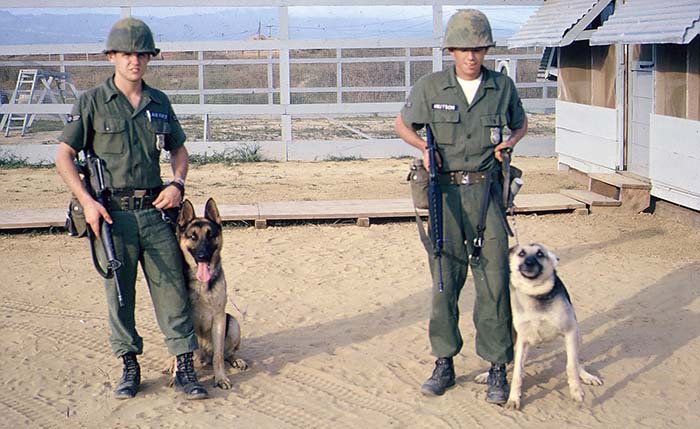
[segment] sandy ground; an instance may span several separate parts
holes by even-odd
[[[230,368],[233,390],[214,389],[211,367],[198,371],[212,398],[205,401],[187,401],[166,386],[167,380],[160,370],[167,356],[143,279],[138,280],[137,322],[145,343],[142,390],[134,400],[115,401],[111,394],[121,373],[120,361],[110,355],[102,283],[90,264],[87,243],[56,231],[0,235],[0,305],[4,317],[0,318],[0,411],[4,427],[257,428],[359,427],[605,427],[699,427],[698,387],[700,383],[700,231],[653,215],[608,212],[586,215],[567,214],[516,217],[520,241],[541,241],[560,256],[559,272],[572,296],[583,335],[582,359],[590,371],[606,379],[602,387],[585,386],[586,399],[582,405],[571,401],[566,383],[564,349],[561,341],[533,350],[524,381],[523,410],[513,413],[484,402],[484,387],[470,380],[487,365],[475,356],[471,309],[474,297],[470,279],[461,297],[464,349],[455,359],[459,384],[441,398],[423,398],[418,386],[430,375],[433,363],[427,337],[430,283],[425,254],[413,222],[378,223],[366,228],[348,225],[312,224],[277,226],[262,230],[231,225],[225,229],[224,266],[229,285],[229,311],[240,318],[244,337],[240,354],[252,367],[243,373]],[[408,160],[299,163],[267,163],[193,167],[188,182],[188,195],[198,204],[211,195],[223,204],[297,199],[380,198],[408,197],[408,188],[404,181]],[[64,207],[68,198],[54,171],[49,169],[0,170],[1,208]],[[553,159],[515,160],[526,172],[524,193],[556,192],[559,188],[577,186],[565,174],[556,171]]]

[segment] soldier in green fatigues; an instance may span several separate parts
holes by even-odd
[[[489,47],[494,46],[490,25],[485,15],[476,9],[459,10],[448,21],[443,46],[453,56],[455,64],[447,70],[424,76],[416,83],[395,122],[396,132],[404,141],[422,151],[424,168],[430,169],[426,142],[416,132],[429,124],[438,150],[437,160],[443,209],[443,236],[445,241],[440,265],[431,254],[429,261],[434,284],[442,270],[444,290],[433,287],[429,334],[433,354],[437,357],[433,375],[421,386],[422,393],[429,395],[441,395],[456,382],[452,357],[461,351],[463,343],[458,325],[459,317],[458,299],[471,265],[476,291],[473,318],[476,329],[476,353],[491,364],[488,380],[487,402],[505,404],[508,394],[505,365],[513,359],[509,294],[508,243],[503,211],[498,194],[501,190],[486,189],[488,175],[500,171],[501,149],[511,149],[527,132],[527,118],[512,79],[502,74],[486,69],[482,64]],[[473,251],[478,226],[484,218],[483,245],[478,263],[469,263],[469,256]],[[512,131],[506,141],[493,141],[492,136],[499,135],[505,125]],[[481,214],[481,202],[485,191],[490,199],[485,215]]]
[[[114,65],[114,75],[98,86],[84,93],[75,104],[69,121],[62,133],[56,159],[57,169],[69,189],[82,205],[86,220],[96,237],[100,237],[100,221],[111,224],[116,257],[124,264],[116,272],[122,288],[123,307],[119,302],[114,278],[105,280],[105,285],[111,333],[110,342],[114,354],[123,360],[123,375],[115,391],[115,397],[121,399],[135,397],[140,385],[140,368],[136,358],[143,350],[143,344],[135,326],[135,285],[138,263],[142,266],[154,306],[157,319],[169,352],[178,357],[175,384],[190,399],[204,399],[209,394],[198,381],[193,364],[193,352],[198,346],[189,312],[189,301],[178,243],[169,224],[161,216],[161,210],[180,206],[184,192],[184,183],[188,170],[188,153],[184,145],[185,135],[165,94],[149,86],[142,80],[151,57],[158,54],[151,31],[144,22],[131,18],[126,18],[115,23],[110,32],[104,53]],[[104,177],[110,196],[105,207],[93,199],[82,183],[74,162],[78,152],[88,148],[104,161]],[[164,186],[161,178],[160,155],[162,150],[169,150],[174,179]]]

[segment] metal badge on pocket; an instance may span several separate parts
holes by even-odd
[[[163,150],[165,144],[164,139],[165,139],[165,135],[163,134],[156,134],[156,149],[159,151]]]
[[[490,140],[492,144],[497,145],[501,143],[502,139],[502,132],[501,127],[491,127],[490,130]]]

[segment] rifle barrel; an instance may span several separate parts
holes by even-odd
[[[444,288],[443,276],[441,262],[443,242],[442,213],[442,199],[438,176],[437,155],[437,149],[430,126],[426,124],[426,138],[430,164],[429,169],[429,223],[431,231],[432,240],[433,254],[438,264],[438,287],[440,292],[443,292]]]

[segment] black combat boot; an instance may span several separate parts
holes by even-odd
[[[440,395],[444,394],[446,389],[455,385],[455,374],[453,364],[453,359],[451,358],[440,358],[436,360],[434,370],[431,377],[422,385],[421,392],[426,395]]]
[[[138,391],[141,379],[140,378],[140,367],[137,361],[136,356],[133,352],[131,352],[121,356],[124,364],[123,369],[123,373],[119,383],[114,392],[115,398],[120,399],[127,399],[135,397]]]
[[[186,394],[187,399],[193,400],[204,399],[208,397],[208,392],[198,381],[194,368],[193,357],[193,352],[187,352],[177,356],[177,368],[175,376],[175,387]]]
[[[506,403],[509,393],[509,388],[506,376],[506,364],[497,365],[492,363],[489,372],[487,382],[488,387],[487,392],[486,401],[490,403],[502,405]]]

